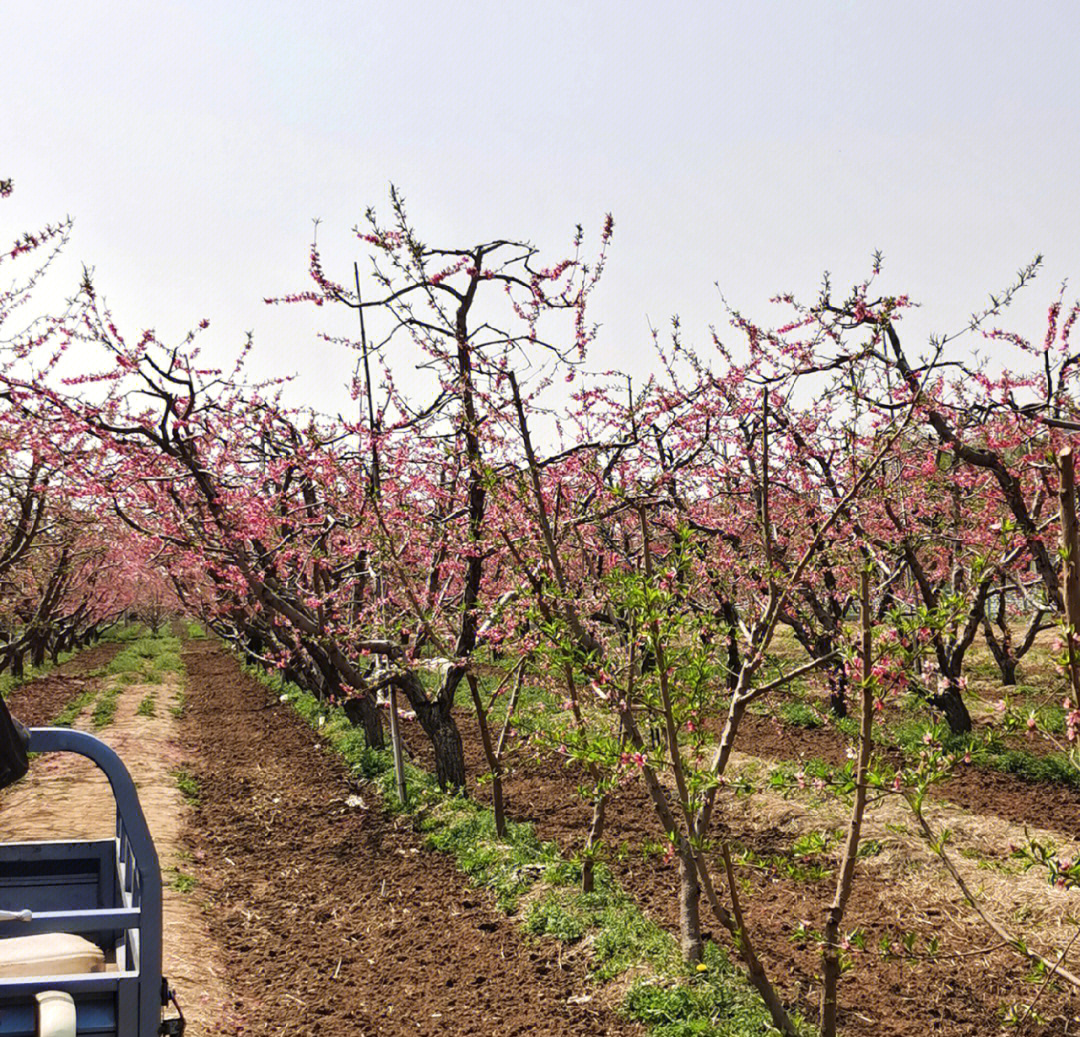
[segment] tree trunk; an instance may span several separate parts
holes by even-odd
[[[466,776],[462,740],[454,719],[448,713],[444,716],[440,716],[438,723],[428,732],[435,751],[436,777],[441,789],[465,790]]]
[[[389,711],[391,742],[396,788],[400,805],[404,808],[407,804],[408,794],[403,756],[403,744],[400,731],[400,720],[398,712],[397,689],[392,684],[389,689]]]
[[[606,803],[606,793],[600,793],[594,801],[592,819],[590,828],[584,849],[582,868],[582,891],[587,894],[594,890],[594,864],[595,854],[601,838],[604,824]]]
[[[860,728],[856,769],[856,789],[837,879],[835,896],[827,912],[823,943],[823,982],[819,1018],[820,1037],[837,1037],[837,987],[841,972],[840,933],[845,910],[853,885],[867,797],[867,771],[870,763],[874,712],[874,688],[872,682],[872,623],[868,572],[864,569],[860,575],[861,648],[860,653],[862,675]]]
[[[989,621],[983,621],[984,640],[991,653],[999,670],[1002,684],[1009,686],[1016,685],[1016,676],[1017,660],[1011,653],[1006,642],[995,635]]]
[[[1059,498],[1061,511],[1061,537],[1064,554],[1062,569],[1064,580],[1064,602],[1069,635],[1067,646],[1071,696],[1074,708],[1080,708],[1080,651],[1077,646],[1077,639],[1080,634],[1080,533],[1077,519],[1074,462],[1071,447],[1066,447],[1059,454],[1061,469],[1061,481]]]
[[[361,727],[364,732],[366,744],[372,749],[381,749],[385,747],[385,737],[381,717],[378,708],[369,696],[346,699],[342,707],[353,726]]]
[[[500,753],[492,742],[487,713],[480,694],[479,683],[475,675],[470,673],[466,678],[473,702],[482,744],[492,781],[492,800],[496,832],[496,836],[501,840],[506,838],[506,826],[502,780],[502,771]]]
[[[466,776],[462,741],[448,702],[445,708],[436,703],[417,702],[409,696],[419,723],[431,741],[434,749],[437,782],[442,790],[452,789],[464,791],[466,784]]]
[[[930,697],[931,704],[943,713],[950,729],[953,734],[965,734],[971,732],[972,728],[971,718],[957,685],[950,679],[944,691]]]
[[[701,960],[703,952],[703,943],[700,919],[700,885],[691,847],[685,841],[679,851],[680,863],[679,869],[680,889],[679,898],[680,920],[680,942],[684,962],[695,963]]]
[[[842,667],[833,667],[828,674],[828,680],[830,692],[829,697],[830,708],[834,716],[842,719],[848,715],[847,698],[847,682],[846,675]]]
[[[427,697],[427,693],[417,674],[413,672],[404,673],[399,686],[406,696],[416,715],[417,720],[433,745],[436,767],[436,777],[440,787],[445,791],[450,788],[464,792],[466,784],[466,776],[462,741],[451,711],[453,705],[455,684],[451,680],[455,673],[452,667],[448,674],[440,697],[433,701]],[[458,669],[457,676],[463,676],[463,669]]]

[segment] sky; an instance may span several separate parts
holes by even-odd
[[[784,290],[811,297],[827,269],[839,287],[867,275],[875,248],[885,253],[884,289],[922,303],[905,332],[918,345],[929,333],[953,331],[1038,252],[1045,267],[1008,322],[1034,338],[1063,278],[1080,293],[1080,13],[1073,2],[792,2],[610,3],[518,2],[184,3],[0,2],[0,178],[12,178],[16,192],[0,206],[0,239],[70,214],[76,223],[68,254],[51,274],[49,292],[72,293],[85,262],[123,329],[153,328],[168,342],[207,317],[206,353],[225,360],[254,332],[253,373],[260,376],[294,374],[293,397],[329,411],[339,407],[354,360],[317,337],[352,329],[325,308],[264,306],[264,297],[304,288],[314,219],[329,275],[344,280],[366,252],[351,232],[370,205],[386,213],[388,184],[397,184],[423,241],[453,248],[494,237],[526,238],[553,261],[563,254],[579,221],[595,244],[606,211],[616,218],[609,262],[590,314],[603,325],[591,359],[597,367],[644,373],[651,365],[649,323],[662,328],[679,313],[686,342],[705,345],[711,323],[729,336],[722,298],[763,323],[781,319],[767,299]]]

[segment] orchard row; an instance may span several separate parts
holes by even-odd
[[[0,456],[6,543],[0,546],[2,664],[14,667],[85,638],[123,612],[171,606],[197,616],[244,655],[344,708],[374,747],[386,745],[402,698],[432,744],[438,779],[447,788],[467,784],[458,723],[478,724],[502,822],[501,776],[518,741],[577,761],[595,808],[582,859],[588,888],[608,801],[626,781],[643,781],[680,869],[681,940],[688,961],[702,955],[701,898],[727,932],[781,1031],[795,1031],[745,925],[727,851],[713,824],[744,716],[795,683],[818,691],[836,716],[856,716],[861,730],[849,779],[852,817],[822,943],[822,1032],[834,1032],[841,925],[869,792],[907,796],[917,812],[928,784],[951,764],[945,751],[927,753],[918,768],[885,772],[871,753],[874,715],[906,697],[920,697],[958,734],[970,730],[965,661],[977,640],[986,644],[1007,686],[1042,629],[1067,626],[1068,552],[1062,552],[1060,455],[1077,429],[1078,353],[1070,341],[1078,310],[1057,297],[1037,340],[1000,330],[1009,298],[1035,274],[1037,261],[954,334],[917,347],[904,338],[907,297],[879,293],[880,270],[840,294],[828,282],[810,303],[781,296],[784,323],[765,327],[734,311],[705,345],[654,335],[654,373],[642,381],[589,369],[590,299],[598,285],[613,227],[609,217],[589,261],[580,229],[568,257],[546,265],[527,243],[498,239],[465,248],[431,248],[416,237],[395,194],[387,226],[372,213],[356,238],[366,266],[333,275],[312,246],[309,289],[271,301],[352,311],[356,335],[327,337],[354,365],[354,419],[287,405],[288,386],[248,381],[243,360],[224,370],[203,358],[204,321],[177,345],[122,332],[88,277],[65,313],[20,323],[33,288],[69,231],[66,225],[23,238],[0,259],[14,285],[0,299],[5,332]],[[1071,735],[1078,710],[1066,647],[1061,659]],[[729,873],[714,877],[718,851]]]

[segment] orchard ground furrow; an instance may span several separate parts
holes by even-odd
[[[97,679],[93,674],[103,670],[120,650],[116,643],[103,642],[83,650],[69,660],[42,676],[33,678],[13,690],[6,700],[11,713],[28,726],[38,726],[52,724],[71,701],[90,688]]]
[[[1010,1006],[1029,1003],[1036,989],[1024,964],[982,925],[918,835],[911,816],[893,798],[868,812],[863,843],[873,849],[861,861],[843,929],[866,947],[852,949],[854,968],[843,975],[840,990],[842,1032],[860,1037],[920,1037],[929,1033],[958,1037],[979,1037],[1004,1031],[1001,1019]],[[729,834],[735,845],[744,906],[759,953],[775,964],[775,978],[789,1000],[812,1017],[819,994],[820,950],[816,941],[835,882],[836,834],[846,821],[846,808],[809,790],[794,793],[766,792],[763,777],[777,761],[821,756],[822,732],[789,727],[771,737],[772,725],[749,723],[759,734],[739,743],[759,750],[760,757],[741,751],[733,760],[731,778],[748,769],[758,777],[753,795],[726,795],[717,814],[716,831]],[[1021,935],[1038,934],[1032,944],[1065,945],[1074,931],[1075,894],[1047,886],[1044,876],[1023,872],[1007,848],[1050,827],[1062,853],[1075,852],[1076,823],[1066,829],[1067,813],[1048,815],[1043,802],[1048,791],[982,768],[967,769],[971,803],[991,803],[994,812],[966,809],[947,801],[934,801],[925,812],[932,825],[952,832],[949,852],[990,913]],[[633,782],[611,797],[605,830],[606,860],[618,881],[650,916],[676,933],[676,862],[665,861],[658,823],[641,787]],[[520,764],[504,780],[508,816],[533,823],[540,838],[557,840],[567,856],[581,849],[591,810],[577,792],[582,777],[558,759]],[[1080,1009],[1068,988],[1047,990],[1038,1001],[1046,1024],[1027,1023],[1024,1034],[1055,1036]],[[481,745],[466,714],[459,721],[465,742],[471,793],[487,799],[489,786],[476,781],[486,770]],[[429,750],[420,732],[408,724],[406,738],[417,763],[428,765]],[[1080,819],[1080,796],[1068,789],[1059,791],[1073,802],[1071,817]],[[1010,796],[1001,798],[994,789],[1008,784]],[[1015,801],[1017,820],[1002,805]],[[714,937],[724,946],[723,933],[714,925]],[[719,860],[713,860],[714,875],[723,873]]]
[[[398,1035],[446,1035],[627,1037],[644,1031],[624,1021],[587,980],[584,961],[551,943],[530,943],[513,920],[498,912],[487,893],[470,888],[447,855],[428,850],[407,819],[385,814],[371,786],[360,787],[343,763],[289,706],[248,675],[214,640],[190,640],[183,649],[189,687],[181,725],[182,745],[193,766],[187,777],[199,800],[184,832],[196,860],[193,870],[210,928],[223,953],[244,1034],[337,1037],[394,1037]]]
[[[1080,827],[1080,789],[1048,782],[1029,782],[1017,775],[997,771],[986,766],[960,764],[948,779],[931,788],[931,797],[945,800],[974,813],[994,815],[1018,825],[1047,829],[1069,836],[1075,835]],[[841,732],[831,727],[801,728],[785,723],[780,718],[747,714],[740,729],[738,747],[741,754],[768,760],[801,763],[817,758],[832,766],[844,765],[851,744]],[[896,764],[901,760],[900,753],[886,747],[883,754]]]

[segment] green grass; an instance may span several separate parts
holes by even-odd
[[[781,704],[779,711],[781,716],[788,724],[809,729],[823,726],[824,722],[820,713],[804,702],[796,701],[791,701]]]
[[[178,787],[186,802],[193,806],[198,806],[200,799],[200,789],[197,779],[185,769],[181,768],[172,773]]]
[[[508,821],[506,839],[497,839],[492,812],[473,800],[439,792],[433,776],[406,763],[407,809],[397,804],[391,753],[370,749],[340,709],[332,708],[274,674],[244,667],[276,693],[287,696],[292,706],[359,775],[373,782],[381,792],[385,809],[408,813],[429,847],[451,855],[472,884],[490,891],[503,911],[520,914],[525,930],[535,938],[551,938],[570,943],[588,940],[593,981],[604,982],[632,970],[646,973],[627,992],[622,1008],[627,1017],[644,1023],[659,1037],[756,1037],[775,1033],[763,1004],[742,973],[721,950],[709,941],[703,966],[693,970],[683,965],[676,939],[646,917],[601,864],[596,867],[596,891],[585,895],[580,890],[580,863],[564,859],[555,843],[542,841],[531,824]]]
[[[181,639],[162,631],[153,636],[144,635],[132,640],[112,659],[107,668],[108,673],[120,676],[128,683],[160,684],[167,673],[182,674],[183,666],[180,656]]]
[[[985,767],[1013,774],[1031,783],[1053,783],[1080,789],[1080,772],[1064,753],[1056,752],[1040,755],[1026,749],[1009,747],[994,731],[985,736],[951,734],[944,724],[926,720],[914,720],[892,725],[887,729],[888,737],[907,755],[917,758],[924,747],[923,736],[928,731],[949,751],[962,755],[970,751],[974,763]]]
[[[983,734],[953,735],[938,714],[932,713],[926,703],[912,695],[898,719],[875,725],[874,738],[878,745],[899,749],[906,758],[916,761],[925,749],[924,737],[927,732],[947,751],[961,757],[969,752],[975,765],[1012,774],[1032,784],[1049,783],[1080,789],[1080,771],[1065,752],[1039,754],[1025,748],[1009,746],[996,730]],[[777,710],[781,718],[793,726],[812,728],[823,723],[823,715],[799,700],[783,702]],[[1033,707],[1039,728],[1058,735],[1063,734],[1066,713],[1058,704],[1045,703]],[[828,723],[852,742],[858,738],[858,721],[856,717],[836,718],[829,715]]]
[[[137,640],[145,635],[146,629],[143,624],[136,622],[112,628],[101,636],[100,641],[106,643],[129,643]]]
[[[524,922],[525,931],[535,936],[549,936],[565,943],[574,943],[591,934],[592,976],[599,981],[609,980],[635,967],[647,966],[654,975],[674,976],[681,971],[682,965],[678,947],[673,937],[645,916],[602,865],[597,865],[594,874],[595,891],[586,894],[579,891],[580,869],[576,864],[550,866],[543,874],[543,893],[529,905]]]
[[[198,883],[197,879],[193,876],[186,873],[177,868],[170,869],[171,875],[169,885],[175,890],[183,894],[187,894],[194,890]]]
[[[152,659],[148,674],[159,679],[166,673],[178,674],[183,672],[183,665],[179,652],[179,639],[171,638],[169,639],[176,642],[175,648],[165,647]]]
[[[94,708],[91,718],[94,729],[100,729],[108,725],[113,721],[117,709],[119,692],[121,686],[119,682],[112,682],[102,691]]]
[[[106,667],[107,673],[114,675],[127,674],[141,674],[143,665],[143,658],[138,652],[133,644],[117,653]]]
[[[100,691],[97,687],[89,687],[68,702],[57,716],[52,720],[52,726],[63,727],[70,727],[79,716],[95,699]]]
[[[192,621],[187,624],[186,631],[188,639],[202,639],[207,636],[203,627],[198,622]]]
[[[1063,753],[1053,753],[1041,756],[1023,749],[1002,748],[990,753],[985,763],[995,769],[1014,774],[1031,783],[1040,783],[1045,782],[1066,785],[1080,790],[1080,772]]]
[[[1066,711],[1059,705],[1055,703],[1044,703],[1034,706],[1031,710],[1035,715],[1037,725],[1039,729],[1055,735],[1064,735],[1066,730]]]
[[[86,674],[90,680],[112,675],[113,681],[107,688],[90,687],[71,699],[52,721],[52,726],[69,727],[91,704],[96,702],[91,718],[94,729],[101,729],[111,723],[115,717],[119,692],[123,686],[139,683],[160,683],[166,673],[183,675],[183,665],[179,656],[180,640],[162,630],[158,635],[148,635],[142,624],[133,623],[108,631],[100,640],[106,643],[116,643],[124,646],[108,664]],[[53,667],[51,661],[38,668],[28,668],[21,680],[14,680],[10,674],[0,675],[0,695],[5,697],[17,687],[50,671]],[[142,716],[154,716],[156,711],[155,697],[151,693],[143,699],[136,712]],[[74,657],[74,653],[60,653],[58,665]],[[182,692],[178,701],[182,710]]]
[[[964,670],[969,679],[977,679],[991,683],[1000,681],[1000,670],[991,655],[980,655],[973,652],[965,658]]]
[[[541,843],[531,825],[508,823],[506,840],[497,840],[492,814],[473,801],[460,797],[445,797],[435,789],[425,788],[423,798],[425,805],[421,815],[417,806],[418,826],[428,846],[453,856],[459,867],[475,885],[491,889],[500,908],[508,913],[517,910],[521,896],[529,891],[548,866],[559,862],[558,851],[554,843]]]
[[[629,990],[622,1009],[628,1017],[646,1025],[652,1037],[759,1037],[777,1032],[765,1019],[759,998],[722,950],[710,941],[706,946],[702,969],[691,970],[681,965],[677,972],[662,979],[653,977],[639,981]],[[804,1033],[813,1032],[805,1021],[793,1019]]]
[[[1023,696],[1026,698],[1035,697],[1044,697],[1046,694],[1046,689],[1033,685],[1020,682],[1010,688],[1004,689],[1012,692],[1013,694]]]

